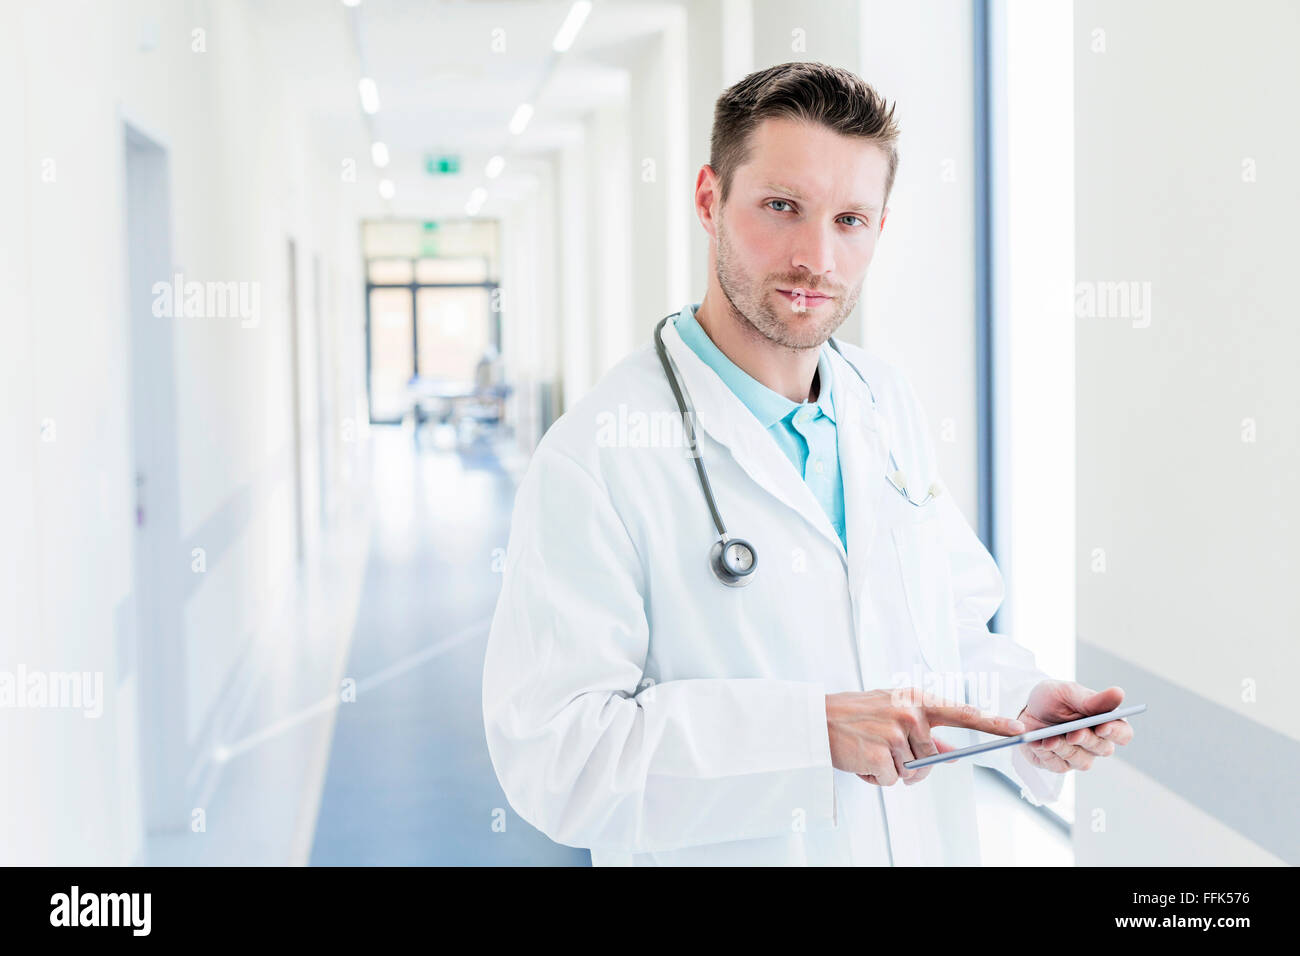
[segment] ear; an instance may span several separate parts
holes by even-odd
[[[716,227],[714,221],[715,204],[719,201],[719,184],[716,174],[710,165],[704,164],[698,173],[695,194],[695,208],[697,217],[704,226],[709,235],[716,238]]]

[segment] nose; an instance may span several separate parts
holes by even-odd
[[[791,258],[791,266],[796,269],[802,269],[811,274],[811,278],[816,279],[833,272],[835,266],[834,255],[834,234],[823,225],[813,222],[807,222],[798,232],[794,249]]]

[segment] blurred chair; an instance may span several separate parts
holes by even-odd
[[[421,443],[421,436],[427,424],[448,425],[454,427],[458,447],[492,435],[501,424],[504,416],[504,404],[513,387],[492,380],[500,377],[498,372],[488,375],[480,375],[480,380],[489,384],[476,384],[412,376],[407,385],[414,440],[418,447]]]

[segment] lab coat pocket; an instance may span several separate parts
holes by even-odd
[[[932,504],[919,508],[902,501],[901,507],[907,510],[893,525],[891,531],[898,560],[903,589],[915,636],[922,657],[929,670],[939,671],[945,663],[943,653],[950,585],[946,554],[943,549],[936,509]]]

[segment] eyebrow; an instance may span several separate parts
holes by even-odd
[[[804,197],[795,190],[789,187],[780,184],[772,183],[767,183],[764,188],[783,193],[794,199],[802,201]],[[873,203],[863,202],[857,202],[844,207],[852,211],[867,212],[877,212],[880,208]]]

